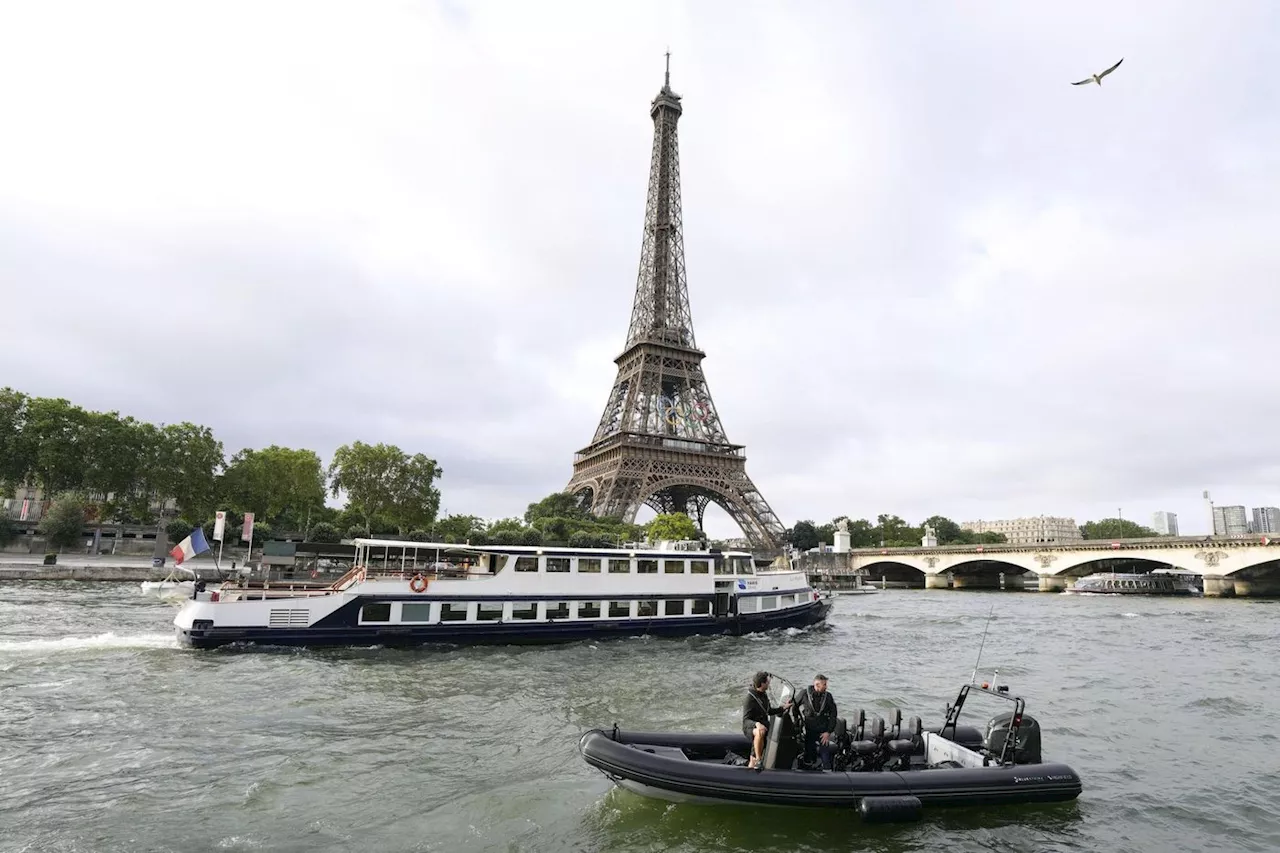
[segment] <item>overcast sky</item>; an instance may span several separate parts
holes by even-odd
[[[164,423],[186,419],[209,425],[232,451],[271,444],[315,448],[325,460],[345,441],[390,442],[440,461],[445,510],[509,516],[568,482],[574,452],[590,441],[614,378],[634,295],[652,129],[648,113],[670,46],[673,88],[683,96],[680,143],[690,300],[709,385],[731,440],[747,445],[747,470],[783,522],[894,512],[914,522],[937,512],[960,521],[1044,514],[1150,520],[1154,510],[1178,511],[1184,533],[1208,531],[1202,489],[1219,504],[1280,505],[1280,201],[1280,85],[1272,67],[1280,49],[1280,6],[1269,2],[987,3],[579,2],[42,2],[6,2],[0,15],[0,384]],[[1101,87],[1068,85],[1125,57]],[[735,535],[727,515],[708,513],[712,535]]]

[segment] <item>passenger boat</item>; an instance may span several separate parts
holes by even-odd
[[[318,588],[247,587],[237,578],[210,589],[201,581],[173,619],[179,641],[201,649],[236,643],[300,646],[322,646],[564,642],[639,635],[676,636],[747,633],[812,625],[825,619],[832,601],[809,586],[805,573],[788,568],[757,569],[749,551],[681,550],[673,547],[587,548],[463,545],[356,538],[353,567],[334,583]]]
[[[1156,570],[1149,573],[1095,573],[1080,579],[1064,591],[1068,593],[1087,594],[1137,595],[1195,595],[1200,593],[1199,589],[1183,576],[1176,577],[1171,573]]]
[[[1066,763],[1043,762],[1038,721],[1025,714],[1025,700],[1009,695],[1007,687],[970,683],[963,686],[940,727],[924,731],[919,717],[910,717],[904,726],[900,709],[894,709],[890,722],[861,710],[837,721],[831,770],[804,764],[803,727],[795,706],[774,719],[767,736],[762,769],[746,768],[751,743],[740,733],[657,733],[594,729],[581,736],[578,748],[586,763],[600,770],[615,786],[649,797],[675,802],[836,808],[854,810],[871,823],[919,820],[925,808],[1072,801],[1083,791],[1080,777]],[[984,731],[957,723],[967,698],[975,692],[1013,703],[1013,710],[991,717]],[[784,686],[775,708],[794,695],[793,685],[776,675],[770,677]]]

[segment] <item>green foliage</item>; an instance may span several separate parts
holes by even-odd
[[[1106,518],[1096,521],[1087,522],[1079,527],[1086,540],[1118,539],[1155,538],[1161,536],[1156,531],[1128,520],[1117,518]]]
[[[339,543],[342,538],[342,534],[336,526],[328,522],[319,522],[313,524],[306,537],[307,541],[319,543]]]
[[[179,518],[170,520],[165,526],[165,531],[171,544],[179,543],[194,531],[194,525],[187,521]]]
[[[16,539],[18,535],[18,527],[7,517],[0,516],[0,548],[8,545]]]
[[[369,445],[358,441],[338,448],[330,465],[331,490],[334,497],[345,491],[349,504],[360,513],[367,529],[372,527],[374,517],[383,516],[394,522],[398,535],[404,535],[406,530],[428,526],[434,521],[439,509],[440,493],[433,483],[442,473],[436,461],[421,454],[410,456],[394,445]]]
[[[241,512],[254,512],[263,522],[301,530],[312,514],[319,514],[324,508],[326,478],[320,457],[312,450],[286,448],[272,445],[262,450],[244,449],[233,456],[219,481],[219,493],[222,504]]]
[[[694,521],[686,514],[681,512],[666,514],[660,514],[650,521],[646,528],[646,533],[649,540],[655,542],[667,540],[673,541],[684,540],[696,540],[700,538],[699,531]]]
[[[87,502],[82,494],[74,492],[64,492],[55,499],[49,510],[41,519],[38,530],[45,536],[48,547],[59,549],[79,544],[85,527]]]
[[[24,435],[27,413],[28,400],[27,396],[8,387],[0,388],[0,487],[7,495],[27,480],[31,463],[29,443]]]
[[[933,527],[940,545],[971,544],[998,544],[1006,541],[1006,536],[998,533],[975,533],[961,528],[952,520],[938,515],[932,516],[918,526],[912,526],[900,517],[892,514],[880,514],[874,524],[865,519],[852,520],[847,516],[838,517],[828,524],[816,525],[810,520],[799,521],[789,530],[788,541],[793,547],[805,551],[817,548],[820,544],[833,545],[835,533],[841,520],[848,521],[851,548],[892,547],[916,547],[921,545],[925,523]]]

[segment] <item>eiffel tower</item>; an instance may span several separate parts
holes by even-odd
[[[647,504],[659,513],[684,512],[702,529],[705,508],[714,501],[734,519],[754,549],[776,549],[782,546],[786,531],[745,471],[744,446],[730,443],[714,406],[701,365],[705,353],[696,347],[688,297],[683,243],[677,123],[682,113],[681,97],[671,89],[668,52],[665,83],[650,105],[654,131],[643,240],[633,311],[615,382],[592,442],[574,456],[573,476],[564,491],[575,495],[597,516],[618,516],[632,523],[640,507]]]

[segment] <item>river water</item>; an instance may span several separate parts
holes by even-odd
[[[0,850],[6,851],[639,851],[1078,851],[1280,851],[1280,601],[1078,597],[1057,594],[905,590],[839,598],[827,626],[745,638],[641,639],[564,646],[417,650],[273,650],[196,652],[177,648],[171,633],[172,605],[143,598],[135,584],[0,583]],[[981,666],[1028,699],[1028,714],[1041,722],[1046,759],[1069,763],[1083,778],[1084,793],[1075,804],[929,813],[919,824],[868,827],[846,812],[665,804],[616,790],[576,752],[578,736],[591,727],[736,731],[744,686],[755,669],[769,669],[802,685],[822,670],[844,714],[859,706],[883,715],[894,705],[934,726],[971,670],[993,605]],[[980,727],[998,707],[980,707],[961,720]]]

